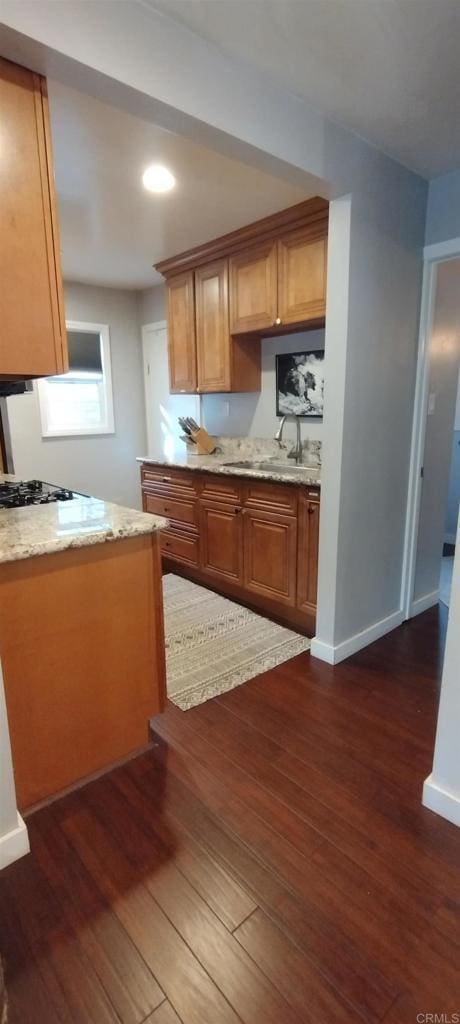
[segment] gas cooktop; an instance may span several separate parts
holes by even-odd
[[[7,481],[0,483],[0,508],[15,508],[53,503],[60,501],[68,501],[73,499],[74,495],[70,490],[37,480],[11,482]]]

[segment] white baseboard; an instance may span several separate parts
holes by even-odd
[[[435,605],[439,602],[439,587],[435,590],[426,594],[412,602],[411,607],[411,618],[427,610]]]
[[[422,801],[423,805],[446,819],[456,825],[460,827],[460,793],[454,793],[437,785],[432,774],[426,779],[424,784]]]
[[[9,864],[27,854],[30,850],[27,827],[19,813],[17,814],[18,823],[16,828],[0,837],[0,869],[4,868]]]
[[[327,644],[315,637],[312,639],[310,651],[311,655],[331,664],[337,664],[380,638],[403,623],[403,612],[399,610],[377,622],[335,646]]]
[[[450,534],[445,534],[444,539],[444,543],[447,544],[454,545],[455,547],[456,541],[456,534],[454,533],[448,533]]]

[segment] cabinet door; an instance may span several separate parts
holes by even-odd
[[[296,599],[296,560],[297,520],[293,517],[278,515],[246,508],[243,515],[244,529],[244,585],[248,590],[284,604],[294,606]]]
[[[46,376],[64,372],[68,366],[67,339],[65,327],[58,226],[55,205],[52,156],[45,80],[36,74],[0,58],[1,155],[0,198],[0,324],[0,377],[22,378]]]
[[[231,387],[231,361],[228,304],[228,264],[226,258],[195,270],[196,317],[198,392],[214,392],[229,391]]]
[[[229,262],[230,276],[230,334],[254,332],[274,326],[277,316],[277,251],[276,242],[270,242],[232,257]]]
[[[278,240],[278,314],[282,324],[303,322],[325,316],[326,300],[326,279],[327,235],[318,235],[318,229],[314,230],[310,227],[289,233]]]
[[[319,527],[320,505],[319,501],[310,500],[302,494],[299,499],[298,524],[298,571],[297,594],[297,605],[301,610],[312,611],[316,610],[317,596],[318,561]]]
[[[243,552],[242,539],[242,511],[240,506],[220,505],[201,500],[200,507],[201,568],[216,577],[228,579],[235,583],[242,583],[242,556]]]
[[[171,393],[188,393],[195,392],[197,387],[194,288],[193,270],[173,278],[167,281],[168,295],[168,346],[170,389]]]

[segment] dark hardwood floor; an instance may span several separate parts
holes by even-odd
[[[10,1024],[241,1024],[360,1024],[416,1024],[418,1014],[460,1012],[460,830],[420,806],[421,785],[431,767],[445,621],[441,608],[422,615],[338,667],[328,667],[305,654],[235,690],[184,714],[172,705],[155,723],[151,751],[28,818],[32,854],[6,869],[0,877],[1,949],[6,963]]]

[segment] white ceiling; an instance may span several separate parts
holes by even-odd
[[[265,73],[285,88],[427,178],[460,167],[460,0],[141,0],[191,29],[233,57]]]
[[[152,264],[307,198],[307,191],[219,154],[55,82],[48,81],[56,182],[58,195],[64,277],[68,280],[135,289],[147,287],[163,279],[153,271]],[[171,193],[160,195],[146,192],[141,183],[142,171],[151,163],[165,163],[177,177],[177,186]]]

